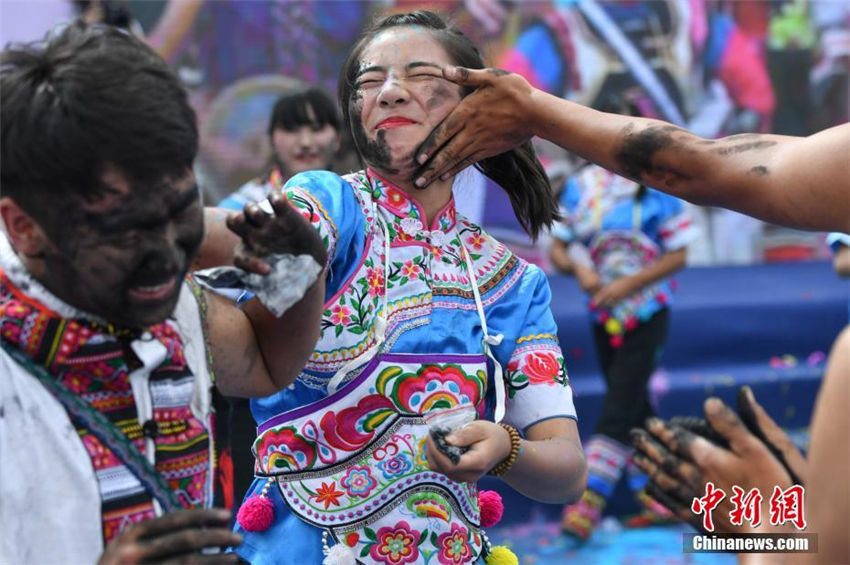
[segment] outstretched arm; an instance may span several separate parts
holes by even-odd
[[[474,70],[459,68],[444,68],[444,77],[458,84],[478,88],[467,96],[420,147],[418,161],[423,164],[414,182],[421,188],[446,173],[453,173],[481,159],[503,152],[536,135],[551,141],[584,158],[637,181],[695,203],[726,207],[777,224],[808,229],[850,231],[850,124],[840,125],[805,138],[760,134],[745,134],[709,141],[663,121],[604,113],[564,100],[533,88],[521,76],[494,69]]]
[[[319,335],[324,299],[325,276],[323,272],[300,300],[279,317],[273,315],[255,299],[239,309],[229,300],[207,292],[208,312],[206,318],[217,385],[223,394],[231,396],[253,397],[270,395],[292,383],[311,354]],[[207,234],[216,240],[211,249],[206,242],[207,262],[216,263],[212,258],[233,258],[233,263],[244,270],[266,275],[270,268],[261,258],[273,253],[310,254],[319,265],[325,266],[326,252],[323,242],[313,227],[280,194],[269,197],[274,214],[267,214],[256,205],[248,205],[245,212],[226,217],[213,212],[206,215]]]

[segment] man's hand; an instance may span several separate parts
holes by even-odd
[[[783,465],[790,476],[793,482],[805,485],[809,475],[809,463],[790,438],[775,422],[756,400],[749,386],[744,386],[739,390],[738,401],[738,410],[748,428],[760,439],[767,444],[775,456]]]
[[[438,178],[445,179],[480,160],[505,152],[531,139],[534,134],[532,94],[534,90],[526,80],[519,75],[492,68],[475,70],[461,67],[447,67],[442,70],[444,78],[459,85],[473,87],[477,89],[463,99],[460,103],[433,131],[417,150],[417,160],[421,166],[413,177],[416,188],[424,188]]]
[[[508,456],[511,451],[511,439],[507,431],[499,425],[489,421],[477,420],[462,427],[446,437],[448,443],[455,446],[468,447],[469,451],[462,455],[457,465],[453,464],[450,459],[439,450],[430,434],[427,441],[426,454],[427,460],[431,469],[442,473],[457,482],[475,482]]]
[[[138,523],[126,529],[111,541],[98,561],[98,565],[134,565],[140,563],[152,563],[233,564],[239,559],[235,553],[202,555],[201,550],[208,548],[222,548],[241,545],[242,537],[229,529],[231,512],[221,509],[194,509],[179,511],[157,518]]]
[[[235,214],[227,218],[227,227],[241,237],[242,241],[234,253],[234,264],[243,270],[263,275],[270,273],[270,267],[262,258],[270,254],[281,254],[285,253],[294,255],[311,254],[319,265],[325,265],[327,255],[325,247],[318,233],[300,213],[288,203],[286,197],[279,193],[274,193],[268,198],[274,214],[265,213],[258,204],[248,204],[242,213]]]
[[[734,412],[717,398],[709,398],[705,404],[705,414],[713,429],[727,440],[731,449],[726,450],[678,426],[672,426],[654,418],[648,421],[649,434],[643,430],[632,430],[633,443],[638,450],[634,459],[637,465],[650,475],[652,482],[648,493],[684,520],[694,523],[696,516],[689,510],[693,498],[704,496],[706,483],[710,481],[728,494],[712,515],[718,531],[745,533],[750,525],[745,521],[742,527],[733,527],[729,521],[730,499],[735,485],[747,492],[757,487],[764,497],[769,497],[775,486],[786,488],[791,485],[791,479],[785,468],[771,453],[767,446],[750,432]]]

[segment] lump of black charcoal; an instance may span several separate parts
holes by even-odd
[[[453,431],[447,427],[436,427],[431,429],[430,433],[438,449],[451,460],[454,465],[458,465],[461,456],[469,450],[469,448],[450,445],[445,438]]]

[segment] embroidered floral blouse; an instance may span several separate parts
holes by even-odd
[[[530,265],[457,213],[451,200],[427,227],[422,209],[402,191],[363,171],[342,177],[329,172],[306,172],[291,178],[283,192],[321,234],[328,249],[326,300],[320,338],[310,359],[293,386],[273,396],[252,401],[253,413],[259,424],[281,413],[327,398],[329,382],[343,366],[372,354],[385,291],[388,314],[382,353],[450,355],[455,354],[483,355],[484,335],[465,259],[467,252],[472,263],[490,336],[502,334],[502,341],[491,349],[503,369],[507,392],[505,421],[521,429],[553,417],[577,418],[556,334],[557,330],[549,305],[551,295],[546,277],[536,266]],[[236,551],[254,565],[322,562],[322,529],[299,518],[273,489],[268,494],[274,506],[274,521],[267,531],[251,532],[238,529],[245,541]],[[373,562],[399,563],[419,560],[419,550],[403,554],[387,553],[398,540],[417,548],[420,534],[403,521],[380,527],[366,549]],[[347,494],[376,486],[361,475],[362,466],[350,465],[340,482]],[[433,536],[436,547],[451,546],[449,537],[458,536],[456,546],[470,552],[466,530],[455,529]],[[314,495],[334,506],[332,497],[344,495],[330,480]],[[383,476],[392,477],[409,469],[388,467],[392,463],[410,465],[409,459],[395,458],[378,466]],[[492,366],[484,410],[492,417],[494,403]],[[266,479],[256,479],[246,498],[264,492]],[[389,259],[385,258],[384,230],[390,241]],[[339,387],[357,377],[356,370]],[[344,543],[360,547],[357,538]]]
[[[327,395],[327,384],[334,373],[352,359],[364,353],[374,343],[374,323],[384,289],[388,289],[389,317],[384,352],[450,353],[481,353],[483,335],[459,242],[463,243],[473,262],[490,333],[505,336],[493,353],[504,369],[508,391],[505,421],[521,429],[553,417],[577,418],[562,355],[557,340],[557,328],[549,306],[551,292],[543,271],[519,258],[477,226],[456,213],[453,199],[442,209],[429,227],[424,225],[424,213],[416,201],[371,173],[361,172],[342,177],[330,172],[310,172],[297,175],[286,184],[283,192],[322,235],[329,252],[326,300],[321,336],[308,363],[292,386],[273,396],[252,401],[252,409],[258,423],[290,409],[321,399]],[[384,281],[383,250],[371,246],[380,224],[386,225],[391,241],[389,280]],[[377,213],[379,224],[367,220]]]

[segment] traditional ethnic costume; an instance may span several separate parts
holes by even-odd
[[[308,172],[292,177],[283,193],[319,231],[328,249],[327,297],[320,339],[307,365],[292,386],[272,397],[251,401],[259,427],[255,448],[258,478],[248,494],[246,505],[258,497],[272,501],[275,519],[264,532],[237,528],[246,540],[236,551],[252,565],[322,563],[324,553],[344,553],[365,563],[470,563],[483,554],[487,541],[481,529],[476,485],[457,483],[428,468],[424,452],[428,429],[422,417],[431,412],[467,404],[476,407],[479,417],[504,421],[522,430],[549,418],[576,416],[550,305],[550,290],[544,274],[455,212],[454,201],[447,204],[428,227],[421,207],[404,192],[369,171],[341,177],[329,172]]]
[[[644,287],[610,308],[589,303],[597,355],[607,388],[602,414],[592,437],[585,444],[588,466],[588,488],[581,502],[567,509],[563,524],[565,530],[585,539],[600,520],[605,501],[610,495],[628,465],[631,487],[642,502],[651,504],[643,491],[647,477],[630,462],[631,449],[628,434],[631,428],[642,425],[654,413],[649,403],[648,382],[660,359],[667,336],[669,311],[674,285],[672,279],[664,279]],[[588,265],[599,274],[603,285],[638,272],[658,261],[662,255],[686,247],[695,236],[690,216],[681,200],[650,188],[640,193],[638,184],[595,165],[587,165],[570,178],[561,197],[564,220],[553,229],[552,235],[570,245],[571,256],[577,261],[576,246],[588,252]],[[669,515],[654,504],[651,509],[654,514]]]
[[[213,494],[214,456],[211,435],[211,374],[202,327],[202,302],[185,283],[172,318],[138,332],[117,330],[104,321],[68,305],[50,293],[27,272],[4,236],[0,236],[0,433],[0,563],[96,563],[106,544],[128,525],[181,508],[211,507]]]

